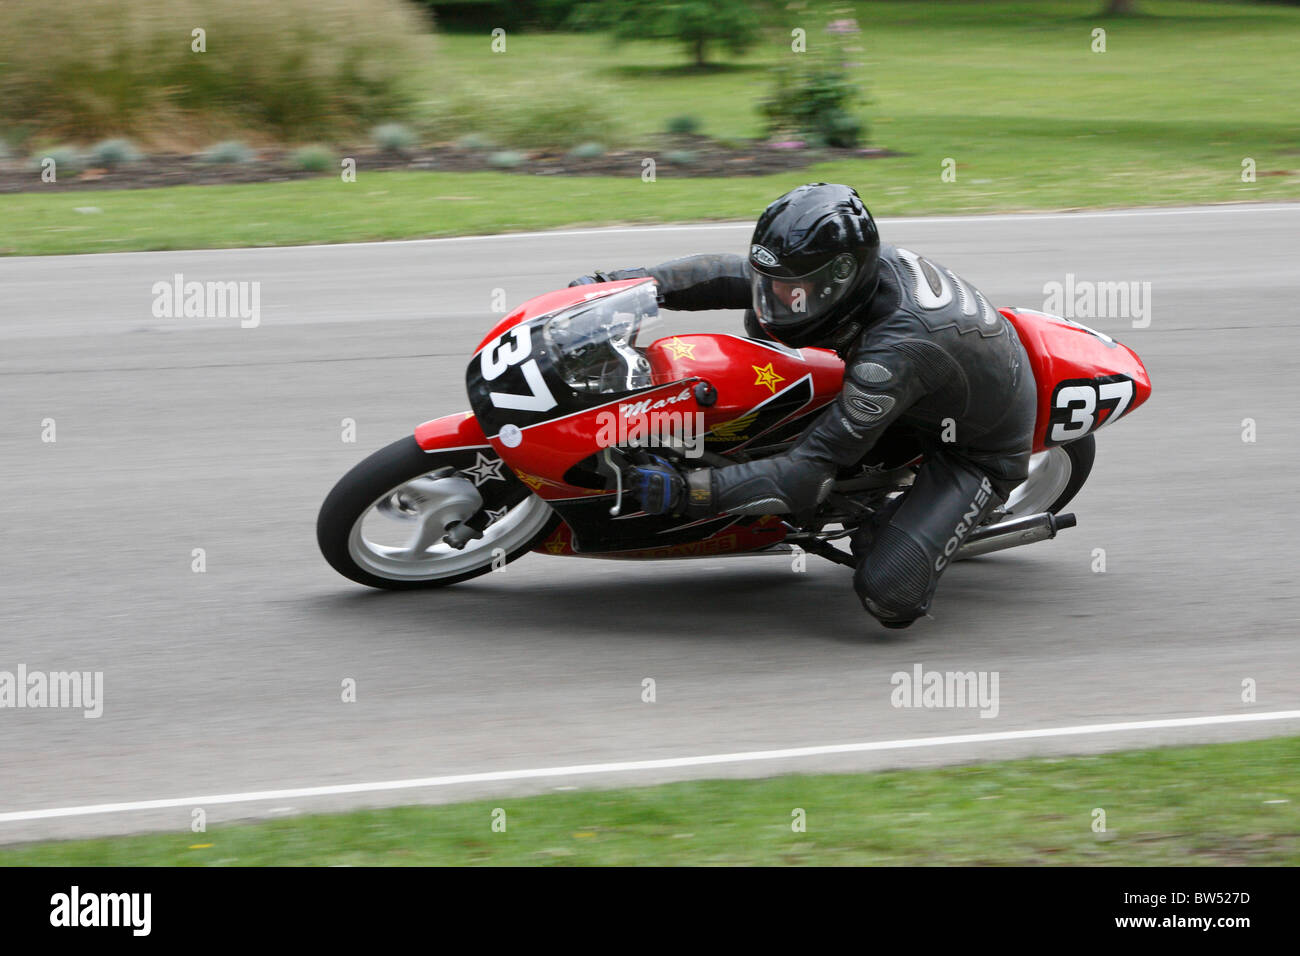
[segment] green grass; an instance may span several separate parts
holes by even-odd
[[[313,816],[179,833],[29,845],[0,850],[0,865],[324,865],[545,864],[976,865],[1295,865],[1300,862],[1300,737],[1252,742],[1133,751],[1093,757],[1024,760],[942,769],[685,783],[638,789],[560,793],[535,797]],[[792,812],[799,807],[806,813],[806,833],[792,831]],[[493,809],[505,810],[506,832],[492,831]],[[1092,830],[1096,808],[1106,811],[1106,832]]]
[[[859,4],[863,32],[856,70],[869,88],[870,142],[907,155],[827,163],[785,175],[677,180],[669,163],[659,163],[657,183],[642,183],[639,160],[623,175],[598,178],[532,177],[523,174],[366,173],[349,185],[335,177],[306,182],[117,192],[33,193],[0,197],[0,252],[12,254],[164,249],[407,238],[605,223],[751,218],[776,195],[798,183],[819,179],[853,183],[877,214],[961,213],[1300,198],[1300,112],[1294,107],[1295,48],[1300,32],[1300,8],[1142,0],[1143,17],[1106,21],[1095,18],[1101,0],[1048,3]],[[510,35],[506,54],[492,54],[487,36],[442,35],[427,62],[420,125],[449,140],[478,123],[506,122],[493,104],[514,100],[541,116],[563,117],[576,101],[598,103],[620,135],[606,144],[648,144],[673,116],[695,114],[707,134],[735,140],[762,132],[755,104],[767,86],[770,67],[790,59],[788,30],[774,27],[766,44],[722,69],[695,73],[672,44],[634,43],[619,47],[599,35]],[[1092,28],[1107,28],[1107,53],[1090,52]],[[1240,182],[1245,157],[1257,161],[1257,182]],[[957,163],[957,182],[942,182],[941,165],[949,157]],[[537,136],[512,113],[513,136]],[[818,26],[809,22],[810,50],[824,40]],[[573,126],[573,137],[589,138],[589,130]]]

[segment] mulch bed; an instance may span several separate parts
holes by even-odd
[[[355,158],[358,173],[388,170],[433,171],[493,171],[532,175],[641,177],[644,158],[654,158],[656,178],[760,176],[803,168],[813,163],[841,159],[875,158],[902,155],[883,149],[806,149],[776,148],[765,142],[752,142],[740,146],[726,145],[702,136],[677,136],[652,148],[611,150],[596,158],[577,158],[562,150],[516,151],[525,158],[516,166],[502,166],[492,160],[497,150],[469,149],[451,145],[415,149],[401,153],[379,151],[372,148],[336,152],[333,169],[325,172],[302,171],[292,161],[293,150],[269,149],[257,151],[251,161],[238,164],[209,164],[196,155],[160,154],[146,157],[137,162],[106,169],[85,169],[73,175],[60,175],[56,183],[42,182],[39,168],[31,158],[0,160],[0,193],[110,189],[130,189],[172,186],[275,182],[340,175],[342,157]],[[673,155],[688,152],[690,157]]]

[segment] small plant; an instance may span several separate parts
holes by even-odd
[[[332,168],[335,163],[335,156],[328,148],[318,145],[310,145],[298,149],[293,153],[291,159],[292,163],[297,169],[310,172],[323,172]]]
[[[414,147],[417,143],[417,136],[411,128],[401,123],[386,123],[373,128],[371,135],[372,141],[378,148],[387,152],[402,153]]]
[[[664,156],[665,161],[673,165],[687,166],[692,165],[697,161],[697,156],[692,150],[674,150],[666,153]]]
[[[111,168],[139,161],[142,157],[140,152],[128,139],[117,138],[100,141],[92,147],[89,154],[89,160],[94,166]]]
[[[37,170],[43,170],[45,159],[53,159],[55,166],[55,175],[58,176],[70,173],[74,174],[85,168],[85,159],[83,154],[78,150],[72,147],[58,147],[32,156],[32,163]]]
[[[597,159],[604,155],[605,151],[605,147],[598,142],[590,141],[581,144],[572,149],[569,154],[572,158],[579,159]]]
[[[481,133],[472,132],[461,136],[455,141],[455,145],[462,149],[476,151],[491,149],[495,144],[493,140]]]
[[[200,154],[201,161],[208,164],[219,165],[238,165],[251,162],[253,158],[252,150],[245,144],[236,140],[231,140],[215,144]]]
[[[864,135],[863,123],[851,112],[851,105],[861,97],[859,89],[844,70],[837,67],[817,67],[800,71],[784,70],[778,73],[774,87],[759,107],[766,119],[768,133],[783,139],[794,137],[804,139],[811,148],[819,144],[840,147],[854,147],[859,145]]]
[[[685,114],[672,117],[666,122],[666,129],[668,133],[676,135],[696,135],[700,130],[702,125],[700,120],[692,115]]]
[[[494,152],[488,156],[488,164],[495,168],[514,168],[521,165],[525,162],[526,158],[524,154],[513,151],[506,150]]]

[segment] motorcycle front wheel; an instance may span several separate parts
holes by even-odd
[[[561,521],[546,502],[536,496],[498,459],[487,471],[458,472],[452,462],[454,452],[424,451],[410,435],[375,452],[342,477],[323,502],[317,521],[317,541],[323,556],[336,571],[353,581],[376,588],[400,590],[440,587],[468,580],[500,567],[538,546]],[[467,518],[478,498],[492,519],[481,535],[458,550],[442,540],[453,522]]]

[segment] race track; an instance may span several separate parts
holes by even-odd
[[[190,827],[190,798],[287,789],[280,797],[207,802],[208,821],[365,805],[509,796],[559,787],[640,784],[673,779],[897,766],[1295,733],[1300,719],[1190,725],[706,762],[373,789],[374,782],[930,737],[1300,710],[1300,547],[1294,525],[1300,452],[1300,325],[1297,314],[1300,204],[1111,213],[883,221],[884,238],[926,254],[975,282],[995,304],[1044,307],[1044,283],[1077,280],[1151,282],[1150,327],[1115,318],[1082,319],[1137,349],[1153,376],[1153,400],[1098,436],[1098,465],[1072,508],[1080,524],[1052,541],[958,565],[946,576],[929,619],[900,634],[883,631],[859,609],[847,570],[811,557],[805,574],[772,557],[629,564],[534,556],[450,591],[373,593],[336,575],[316,553],[315,512],[332,483],[357,460],[429,418],[463,409],[466,359],[490,324],[495,288],[510,307],[592,268],[640,264],[704,250],[744,251],[745,224],[612,229],[373,245],[0,259],[0,669],[103,671],[103,716],[53,709],[0,709],[0,841]],[[261,325],[242,329],[237,319],[154,319],[152,286],[179,273],[192,280],[261,281]],[[997,672],[1000,710],[893,708],[890,676],[920,663],[927,670]],[[665,332],[738,330],[738,315],[669,314]],[[37,811],[121,803],[112,810],[42,817]],[[357,421],[357,442],[340,441],[342,419]],[[356,680],[356,703],[339,700],[346,678]],[[643,678],[656,681],[656,702],[642,702]],[[191,571],[195,548],[205,549],[206,573]],[[43,420],[54,419],[57,441],[42,442]],[[1242,441],[1245,418],[1254,419],[1257,441]],[[1093,572],[1096,548],[1105,549],[1106,572]],[[1241,700],[1248,678],[1258,698]]]

